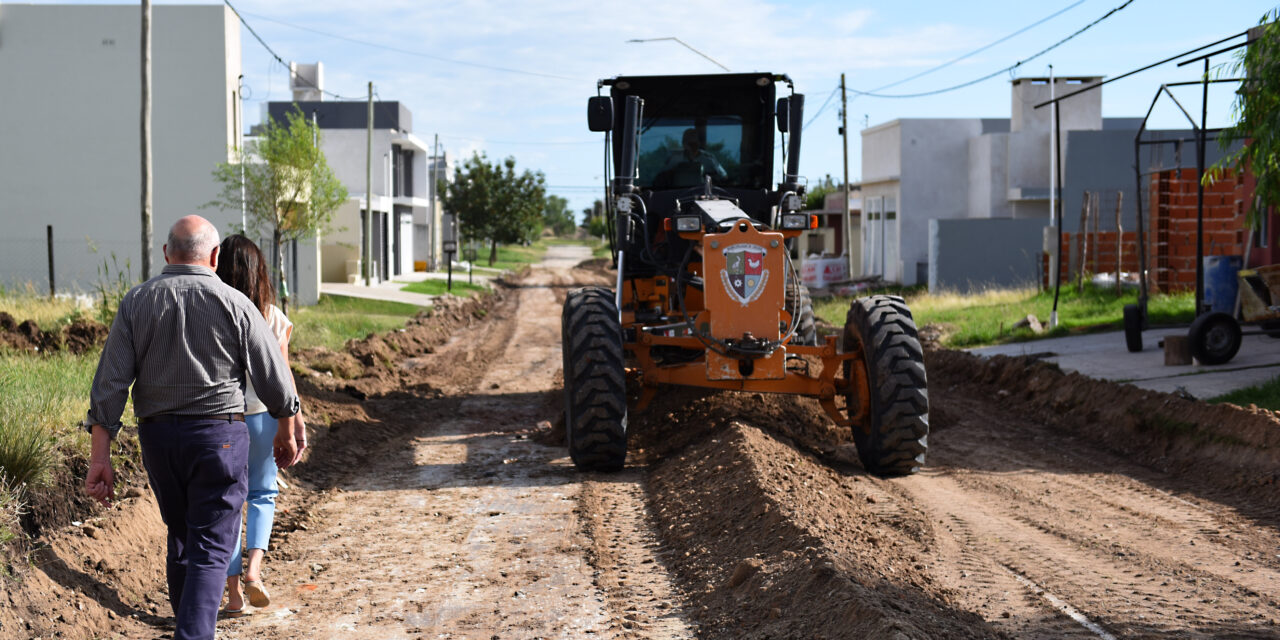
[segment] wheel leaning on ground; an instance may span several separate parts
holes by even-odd
[[[626,386],[621,327],[613,292],[598,286],[571,290],[567,295],[562,315],[562,331],[565,421],[567,443],[572,461],[580,471],[614,471],[622,469],[625,463],[627,443],[627,423]]]
[[[899,476],[914,473],[924,464],[929,430],[927,380],[921,347],[912,315],[901,297],[884,295],[857,299],[853,302],[846,318],[844,344],[863,344],[870,395],[870,412],[864,423],[852,425],[852,434],[860,460],[869,472],[882,476]],[[849,396],[850,407],[857,402],[856,396]]]
[[[1240,325],[1231,315],[1223,312],[1212,312],[1198,316],[1189,329],[1188,339],[1193,357],[1203,365],[1214,365],[1226,363],[1236,355],[1242,343],[1242,333]]]

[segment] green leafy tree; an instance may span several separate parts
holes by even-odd
[[[542,228],[544,209],[546,205],[545,179],[542,173],[525,170],[517,175],[515,158],[509,157],[500,162],[490,163],[484,154],[478,153],[456,168],[453,182],[441,185],[445,208],[456,215],[464,238],[470,240],[487,239],[490,244],[489,265],[496,261],[498,244],[511,244],[535,240]]]
[[[285,122],[267,121],[252,151],[239,150],[232,162],[220,163],[212,174],[221,187],[219,197],[205,206],[246,212],[246,228],[242,230],[251,236],[271,238],[271,251],[281,308],[287,309],[288,293],[282,245],[288,242],[312,238],[330,231],[334,213],[348,197],[347,189],[336,177],[319,146],[320,133],[296,106],[286,114]]]
[[[829,174],[816,183],[809,186],[805,197],[805,210],[820,210],[824,208],[825,204],[825,197],[829,194],[835,192],[841,188],[841,185],[836,184]]]
[[[599,237],[603,235],[607,232],[607,223],[605,217],[605,208],[604,201],[598,199],[593,202],[592,207],[582,209],[583,217],[582,226],[586,228],[588,234],[594,237]]]
[[[1247,215],[1247,223],[1250,228],[1257,228],[1267,207],[1280,203],[1280,21],[1280,9],[1274,9],[1263,16],[1260,22],[1261,35],[1238,53],[1236,58],[1224,71],[1234,77],[1245,77],[1233,103],[1233,124],[1221,133],[1220,142],[1225,150],[1240,140],[1246,143],[1237,150],[1226,155],[1206,176],[1207,180],[1216,179],[1223,168],[1233,168],[1239,171],[1249,170],[1256,178],[1255,198]]]
[[[543,213],[543,224],[557,235],[568,235],[573,233],[576,228],[572,212],[568,208],[568,200],[562,197],[554,195],[548,195]]]

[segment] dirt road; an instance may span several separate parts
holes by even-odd
[[[546,262],[486,306],[446,309],[399,332],[354,344],[348,354],[311,354],[310,401],[332,424],[295,477],[304,488],[285,491],[266,577],[276,603],[250,616],[220,623],[222,638],[804,638],[1280,638],[1280,422],[1272,412],[1206,403],[1068,375],[1036,362],[927,351],[932,426],[928,466],[917,476],[887,480],[865,474],[847,442],[812,401],[755,394],[665,390],[646,412],[631,415],[629,467],[614,475],[577,474],[550,433],[560,411],[560,304],[572,283],[607,282],[608,273],[572,267],[584,254],[554,246]],[[0,614],[0,637],[164,638],[168,612],[158,570],[129,559],[160,554],[160,532],[146,492],[84,529],[56,538],[23,583],[47,589],[9,600],[26,611]],[[318,371],[360,371],[348,380]]]
[[[664,572],[654,556],[655,543],[643,520],[643,492],[638,471],[600,481],[574,472],[563,449],[536,444],[529,437],[541,420],[554,419],[546,395],[558,389],[561,298],[554,285],[566,285],[571,267],[590,255],[580,247],[552,246],[544,263],[522,282],[516,294],[517,313],[459,335],[432,354],[406,359],[400,366],[425,372],[425,381],[447,392],[443,397],[406,402],[393,410],[408,413],[421,428],[376,450],[321,503],[313,506],[311,520],[321,525],[289,536],[289,563],[273,563],[281,605],[226,624],[226,638],[491,638],[613,637],[692,638]],[[630,516],[612,519],[607,525],[580,515],[584,505]]]

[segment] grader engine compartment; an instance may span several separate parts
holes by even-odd
[[[818,335],[811,300],[790,257],[791,243],[818,220],[802,210],[804,190],[799,164],[804,95],[793,93],[777,98],[779,87],[793,85],[786,75],[755,73],[688,76],[620,76],[598,82],[609,91],[588,100],[588,128],[605,134],[606,170],[615,172],[605,193],[606,219],[617,278],[614,288],[594,287],[569,291],[562,314],[566,435],[571,457],[578,469],[609,471],[625,466],[629,410],[642,411],[665,385],[690,386],[758,393],[784,393],[814,398],[837,425],[848,428],[866,469],[881,475],[913,474],[924,462],[928,430],[928,400],[922,352],[911,315],[901,297],[873,296],[852,302],[842,335]],[[772,185],[774,150],[781,146],[785,162],[780,181]],[[640,399],[628,405],[628,382],[639,385]]]

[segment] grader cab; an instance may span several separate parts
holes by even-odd
[[[817,224],[817,218],[802,211],[804,190],[798,170],[804,99],[785,75],[756,73],[716,75],[617,77],[598,83],[609,92],[588,100],[589,129],[605,133],[605,167],[613,176],[606,191],[607,219],[617,276],[615,288],[585,287],[568,293],[562,316],[566,433],[572,460],[580,470],[614,471],[625,466],[628,420],[627,379],[632,374],[643,387],[636,411],[643,410],[665,384],[814,397],[837,425],[850,427],[860,459],[869,472],[887,476],[913,473],[923,464],[928,436],[928,401],[922,352],[911,313],[900,297],[872,296],[853,301],[841,335],[818,336],[808,292],[802,284],[788,249],[794,239]],[[775,129],[783,142],[785,168],[779,185],[772,185]],[[776,97],[780,82],[789,88],[786,97]]]

